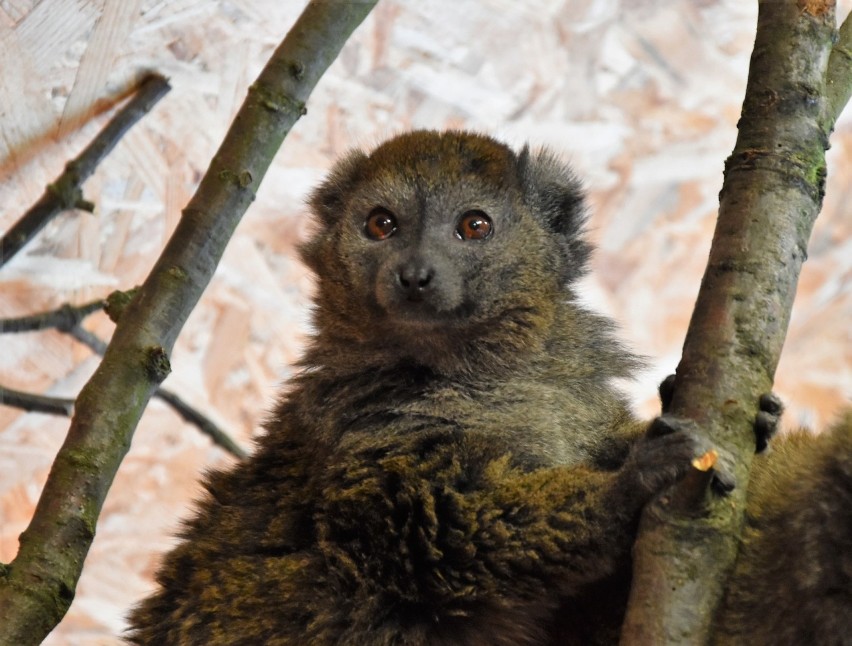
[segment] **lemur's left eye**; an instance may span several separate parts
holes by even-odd
[[[456,230],[456,236],[463,240],[482,240],[488,238],[492,233],[493,229],[493,225],[489,216],[480,210],[471,210],[464,213],[459,220]]]
[[[376,207],[369,214],[365,222],[365,232],[368,237],[374,240],[384,240],[394,234],[397,228],[397,222],[395,216],[388,210],[382,207]]]

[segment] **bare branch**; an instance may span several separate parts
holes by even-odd
[[[79,325],[86,316],[104,308],[106,301],[102,299],[78,306],[66,304],[54,310],[19,318],[0,320],[0,332],[15,332],[34,331],[55,328],[67,333],[99,355],[103,355],[108,347],[106,342]],[[243,459],[248,454],[230,435],[211,420],[203,413],[186,402],[177,394],[161,387],[155,391],[154,396],[166,402],[186,421],[198,427],[201,432],[209,436],[214,443],[238,458]],[[71,416],[74,400],[59,399],[7,389],[0,386],[0,403],[29,411]],[[114,292],[107,301],[114,302],[117,294],[127,296],[122,292]]]
[[[814,0],[804,11],[797,0],[760,0],[756,38],[736,146],[726,165],[719,214],[709,259],[677,371],[670,413],[695,420],[729,461],[738,486],[725,500],[705,493],[701,502],[708,510],[697,519],[669,504],[673,496],[666,496],[646,507],[634,551],[634,576],[628,612],[623,629],[622,644],[707,643],[714,613],[736,554],[750,464],[755,445],[753,428],[760,395],[770,391],[787,328],[801,265],[806,256],[808,238],[823,199],[828,134],[834,123],[825,121],[827,95],[824,81],[835,34],[834,1]]]
[[[245,450],[211,420],[201,412],[186,402],[178,395],[170,390],[161,387],[153,394],[156,398],[160,399],[169,405],[186,421],[198,427],[201,432],[209,436],[214,443],[239,459],[244,459],[247,455]],[[30,412],[37,412],[68,417],[72,416],[74,409],[75,399],[52,397],[16,390],[0,385],[0,405],[21,409]]]
[[[111,120],[78,157],[66,164],[65,170],[45,191],[40,200],[18,220],[0,240],[0,268],[22,248],[54,217],[64,210],[75,208],[92,211],[95,205],[83,199],[81,187],[126,132],[160,100],[170,89],[168,82],[160,75],[152,74],[144,79],[135,95]]]
[[[169,404],[184,420],[197,426],[202,432],[210,437],[213,442],[238,458],[243,459],[247,456],[247,452],[211,420],[202,413],[183,400],[176,393],[161,387],[155,392],[154,396]]]
[[[66,303],[54,310],[17,318],[0,320],[0,333],[11,333],[43,330],[54,328],[67,332],[78,326],[87,316],[104,308],[105,302],[102,298],[79,306],[74,306]]]
[[[103,355],[108,348],[108,344],[93,333],[78,325],[67,331],[68,334],[98,355]]]
[[[50,397],[19,391],[0,385],[0,405],[8,406],[25,410],[31,412],[38,412],[56,415],[69,416],[73,414],[75,400],[71,399]]]
[[[825,131],[830,131],[852,95],[852,12],[849,13],[839,29],[837,40],[832,48],[826,73],[826,97],[824,123]]]

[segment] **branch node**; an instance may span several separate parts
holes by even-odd
[[[171,266],[167,271],[168,275],[171,277],[182,281],[187,279],[187,274],[185,270],[178,266]]]
[[[171,368],[168,354],[162,346],[157,345],[146,348],[146,371],[150,378],[159,384],[170,374]]]
[[[104,303],[104,310],[107,315],[114,323],[118,323],[125,309],[139,291],[138,286],[129,290],[125,291],[118,290],[114,291],[108,295]]]
[[[48,192],[55,197],[61,210],[72,208],[78,203],[83,201],[82,191],[75,183],[67,181],[63,178],[55,182],[49,183],[47,187]]]
[[[259,83],[255,83],[251,88],[251,91],[257,94],[257,99],[260,105],[273,112],[292,112],[300,116],[307,115],[307,109],[305,103],[294,98],[285,93],[277,92],[272,90],[268,87]],[[300,65],[297,63],[289,65],[288,70],[291,75],[295,74],[294,69],[294,65]]]
[[[74,204],[74,208],[85,211],[90,213],[94,213],[95,206],[94,202],[85,199],[81,196]]]
[[[293,79],[297,81],[301,81],[304,77],[304,73],[305,69],[304,64],[300,61],[292,61],[289,67],[290,73]]]

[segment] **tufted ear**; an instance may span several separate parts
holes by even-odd
[[[352,151],[347,154],[334,165],[328,176],[311,194],[308,203],[315,214],[319,217],[322,224],[328,226],[335,222],[338,218],[346,197],[361,178],[367,157],[362,151]]]
[[[360,151],[351,151],[334,165],[326,178],[311,194],[307,202],[318,220],[319,227],[315,228],[310,238],[299,245],[298,252],[303,262],[311,269],[319,275],[330,260],[326,256],[329,249],[328,241],[332,225],[339,219],[344,208],[346,199],[363,176],[367,156]]]
[[[545,149],[533,154],[526,145],[518,155],[519,176],[525,200],[533,213],[552,231],[558,236],[563,262],[563,277],[568,282],[574,281],[586,271],[586,264],[593,248],[584,238],[587,211],[581,183],[569,166]]]

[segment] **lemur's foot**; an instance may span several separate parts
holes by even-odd
[[[759,409],[753,425],[755,437],[756,452],[762,452],[766,450],[770,441],[779,428],[781,416],[784,408],[781,399],[775,394],[771,392],[762,395],[759,399]],[[677,419],[667,415],[670,409],[675,387],[676,375],[671,373],[660,384],[658,389],[661,402],[663,417],[657,419]],[[725,469],[717,464],[716,471],[717,475],[714,479],[714,488],[720,493],[726,493],[732,490],[734,486],[734,480],[724,475]]]
[[[690,462],[694,469],[696,465],[694,461],[707,455],[712,451],[716,451],[715,461],[711,483],[713,490],[720,495],[728,495],[735,487],[736,483],[732,470],[728,467],[729,461],[723,460],[716,450],[712,448],[708,442],[699,431],[696,423],[692,420],[669,414],[665,414],[656,418],[651,422],[646,435],[645,442],[658,442],[664,438],[669,442],[673,441],[677,438],[689,438]],[[686,471],[677,471],[677,480],[684,475]],[[669,462],[669,471],[676,468],[674,462]]]

